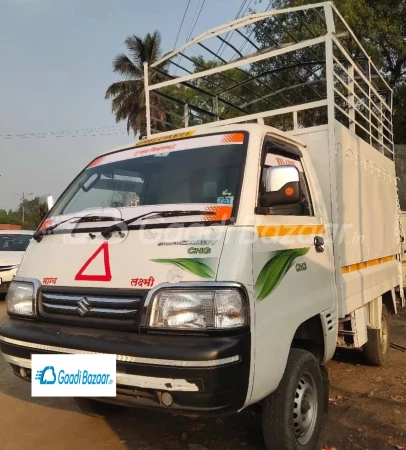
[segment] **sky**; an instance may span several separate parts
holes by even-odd
[[[163,53],[172,50],[188,0],[0,0],[0,209],[16,208],[20,200],[19,193],[32,194],[28,198],[51,193],[56,199],[78,173],[96,156],[116,147],[133,142],[134,138],[126,134],[124,122],[116,126],[109,101],[103,99],[107,86],[121,78],[112,72],[112,61],[115,55],[126,50],[122,41],[130,34],[141,36],[158,28],[163,38]],[[196,36],[205,30],[234,19],[243,0],[206,0],[192,37]],[[184,43],[201,0],[191,0],[177,46]],[[74,130],[81,130],[78,137],[55,137],[48,133],[60,132],[57,136],[72,136]],[[47,133],[47,137],[38,137],[38,133]],[[10,139],[4,135],[14,135]]]

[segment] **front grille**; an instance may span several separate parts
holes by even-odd
[[[11,270],[16,268],[19,266],[13,265],[10,265],[6,266],[0,266],[0,272],[3,272]]]
[[[93,293],[75,293],[69,294],[61,292],[53,292],[43,291],[40,296],[39,303],[39,312],[41,317],[47,321],[56,322],[68,322],[75,325],[84,326],[92,326],[115,329],[132,328],[138,327],[141,314],[144,295],[141,293],[131,292],[131,295],[97,295]]]

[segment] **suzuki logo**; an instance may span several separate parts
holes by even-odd
[[[76,309],[76,310],[82,318],[83,317],[88,314],[90,313],[90,304],[86,297],[84,297],[76,304],[78,305]]]

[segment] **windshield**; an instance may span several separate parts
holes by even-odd
[[[0,234],[0,252],[11,251],[24,252],[27,248],[31,239],[32,239],[32,235],[17,234]]]
[[[77,213],[87,210],[105,208],[131,208],[139,206],[164,205],[175,205],[218,204],[233,206],[238,202],[246,153],[245,133],[226,133],[138,147],[110,154],[93,161],[83,173],[79,176],[65,193],[54,209],[53,215],[58,216]]]

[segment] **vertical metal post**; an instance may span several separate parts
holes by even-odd
[[[371,100],[371,87],[372,83],[371,68],[371,63],[370,59],[368,59],[367,68],[367,78],[369,82],[368,85],[368,107],[369,107],[371,111],[375,105]],[[372,116],[369,110],[366,114],[369,119],[369,139],[371,147],[374,143],[374,141],[372,137],[372,124],[371,126]]]
[[[335,129],[335,102],[334,81],[333,38],[335,31],[334,17],[333,12],[332,3],[330,2],[325,4],[324,9],[328,32],[325,38],[327,97],[328,121],[328,141],[329,163],[331,206],[329,210],[329,214],[332,226],[331,229],[331,237],[334,249],[334,264],[336,269],[335,273],[336,277],[341,271],[340,253],[337,248],[339,245],[337,238],[339,231],[337,227],[339,223],[337,174],[336,173],[336,155],[339,150],[336,142]],[[334,299],[336,309],[338,304],[336,300],[342,297],[342,288],[341,283],[336,282],[337,292]],[[341,151],[343,150],[341,145]]]
[[[184,109],[184,126],[185,128],[189,127],[189,105],[186,103],[185,102]]]
[[[332,4],[333,6],[333,2],[329,1],[331,2],[327,2],[324,6],[324,10],[326,18],[327,32],[330,33],[334,33],[336,32],[334,18],[333,9]]]
[[[25,219],[25,195],[23,192],[22,197],[22,223],[24,223]]]
[[[389,110],[390,125],[387,127],[389,128],[391,132],[389,137],[392,142],[394,142],[393,129],[393,116],[394,94],[392,88],[390,91],[389,98],[390,104],[389,102],[390,112]],[[395,147],[391,142],[390,147],[393,152],[393,161],[395,157]]]
[[[381,153],[385,153],[384,150],[383,127],[384,115],[382,102],[380,100],[379,107],[379,115],[380,121],[378,124],[378,134],[379,146],[380,146],[379,150]]]
[[[332,36],[335,32],[335,27],[332,4],[328,2],[324,7],[324,11],[325,11],[327,28],[328,32],[325,37],[326,69],[327,94],[328,108],[328,122],[331,136],[328,136],[332,139],[331,142],[335,141],[334,131],[335,111],[334,77],[333,40]]]
[[[23,193],[16,193],[21,199],[22,218],[22,223],[24,223],[25,219],[25,201],[27,197],[33,195],[33,193],[32,192],[27,194],[24,193],[26,192],[21,192]]]
[[[148,77],[149,77],[148,63],[144,61],[144,82],[145,98],[146,116],[147,134],[147,138],[151,138],[151,124],[150,105],[150,98],[149,81]]]
[[[354,71],[354,67],[350,62],[350,64],[347,71],[348,81],[348,94],[349,112],[350,120],[349,127],[350,131],[352,131],[355,135],[355,86],[354,79],[355,75]]]
[[[218,104],[218,97],[216,96],[214,97],[213,98],[213,111],[212,111],[216,116],[216,120],[219,121],[219,117]]]
[[[298,117],[298,113],[299,112],[295,111],[293,113],[293,129],[296,130],[299,128]]]
[[[328,33],[326,34],[325,41],[326,72],[327,94],[328,121],[329,133],[329,144],[330,158],[334,158],[335,152],[336,151],[335,144],[335,103],[334,80],[334,62],[333,55],[334,57],[333,44],[333,35],[335,32],[335,25],[332,5],[330,2],[325,4],[324,8]],[[335,171],[334,173],[334,179],[335,177]],[[332,161],[333,165],[334,161]]]

